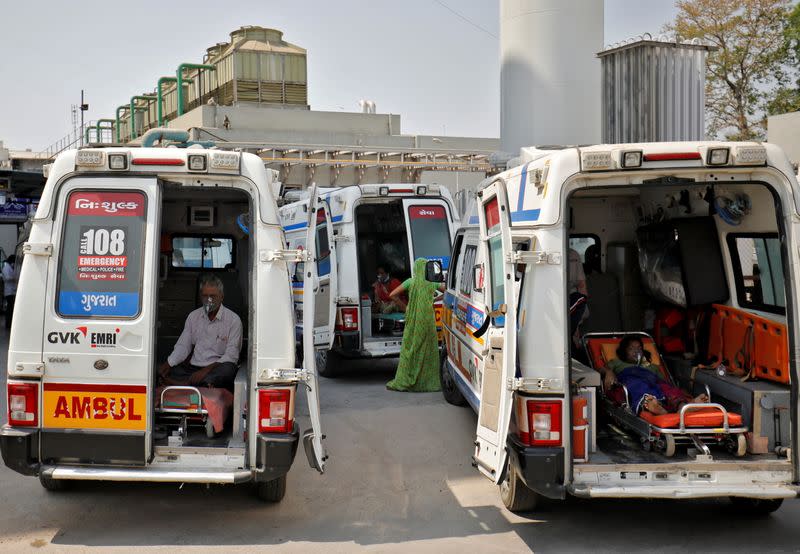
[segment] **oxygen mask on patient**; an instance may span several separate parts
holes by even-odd
[[[219,304],[217,300],[212,296],[208,296],[204,298],[203,308],[206,314],[207,315],[215,311],[219,308]]]

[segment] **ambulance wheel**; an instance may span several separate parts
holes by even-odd
[[[509,466],[505,480],[499,485],[501,498],[504,505],[510,512],[526,512],[534,510],[540,503],[541,499],[540,495],[526,486],[520,478],[517,471],[514,467]]]
[[[738,513],[757,516],[766,516],[778,510],[783,503],[783,499],[761,499],[753,498],[729,497],[734,508]]]
[[[262,501],[275,503],[279,502],[284,498],[286,491],[286,486],[287,478],[285,474],[284,476],[268,481],[257,483],[256,490],[258,496]]]
[[[446,401],[451,404],[457,406],[464,406],[467,404],[466,400],[457,387],[454,376],[452,375],[447,367],[447,350],[443,348],[440,363],[440,380],[442,393]]]
[[[316,365],[318,374],[327,378],[332,378],[338,375],[341,364],[341,357],[333,351],[327,350],[321,350],[316,352]]]
[[[39,474],[40,483],[45,490],[52,492],[58,492],[67,489],[69,482],[65,480],[56,479],[46,476],[43,472]]]

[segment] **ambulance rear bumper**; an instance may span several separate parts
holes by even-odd
[[[560,447],[530,447],[525,445],[513,434],[509,434],[507,440],[507,449],[509,456],[509,463],[517,470],[520,477],[527,487],[545,497],[555,499],[564,499],[566,495],[564,483],[564,449]]]
[[[38,453],[39,449],[39,434],[38,429],[26,429],[14,428],[4,425],[0,430],[0,452],[6,466],[19,473],[30,476],[37,475],[39,471]]]
[[[59,480],[81,480],[135,482],[209,483],[214,484],[237,484],[251,481],[253,476],[250,470],[239,470],[233,471],[198,469],[199,470],[181,469],[144,468],[139,469],[117,468],[70,467],[64,466],[45,466],[42,470],[42,474],[48,478]]]

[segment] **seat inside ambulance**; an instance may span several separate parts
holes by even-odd
[[[237,439],[243,440],[243,429],[234,429],[232,413],[233,405],[244,402],[247,380],[251,282],[250,265],[251,250],[248,229],[250,203],[246,194],[230,189],[207,189],[182,187],[165,183],[163,187],[155,363],[157,367],[167,359],[184,328],[187,316],[201,305],[199,286],[203,275],[211,273],[223,283],[223,305],[238,315],[242,323],[242,344],[233,391],[209,390],[202,388],[200,398],[195,390],[167,390],[161,406],[163,387],[157,388],[156,441],[165,441],[176,426],[188,427],[184,444],[203,446],[225,446]]]
[[[581,336],[610,336],[615,342],[628,333],[643,333],[653,338],[648,347],[659,357],[667,379],[694,397],[708,390],[712,402],[721,405],[729,414],[730,424],[747,427],[747,457],[763,456],[789,444],[789,390],[788,346],[785,311],[786,299],[777,196],[765,185],[753,183],[711,183],[657,184],[581,190],[569,197],[569,247],[581,254],[588,292],[587,311],[577,333]],[[603,462],[640,461],[664,461],[657,449],[646,450],[635,434],[616,425],[602,407],[603,390],[599,378],[593,378],[589,396],[595,398],[594,436],[590,460]],[[572,377],[607,362],[615,348],[606,344],[604,352],[601,345],[572,350]],[[653,424],[675,425],[675,415],[668,418],[651,418]],[[719,413],[709,418],[691,416],[704,424],[722,418]],[[768,411],[758,401],[766,395],[771,399]],[[675,456],[690,456],[691,448]]]

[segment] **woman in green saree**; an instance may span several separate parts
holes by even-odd
[[[389,390],[416,392],[431,392],[440,390],[439,365],[439,357],[433,300],[437,290],[444,290],[444,284],[433,283],[425,280],[425,268],[427,260],[419,257],[414,263],[413,275],[390,293],[390,297],[396,297],[404,292],[408,293],[409,301],[406,311],[404,332],[399,362],[395,378],[386,385]]]

